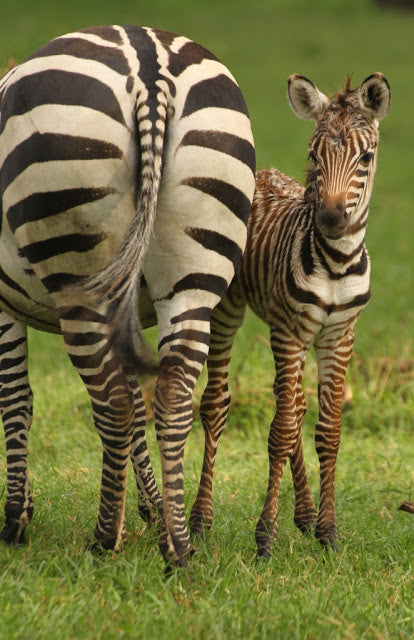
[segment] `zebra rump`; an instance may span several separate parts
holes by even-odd
[[[186,565],[190,542],[184,516],[182,456],[184,442],[192,423],[191,394],[208,352],[211,311],[224,295],[243,254],[254,188],[255,152],[246,103],[232,74],[212,53],[184,37],[159,30],[134,26],[93,27],[62,36],[42,47],[0,80],[0,204],[1,208],[0,265],[0,405],[6,435],[8,484],[5,525],[0,537],[8,542],[20,542],[33,511],[27,474],[27,436],[31,420],[31,392],[27,375],[26,326],[62,334],[70,357],[90,394],[94,419],[104,450],[100,510],[94,538],[105,548],[117,549],[126,536],[124,520],[126,469],[131,452],[142,508],[155,517],[162,507],[165,524],[159,544],[166,561]],[[135,373],[154,369],[141,335],[141,319],[144,326],[158,323],[159,372],[154,401],[154,414],[163,467],[163,499],[158,491],[149,460],[145,437],[145,408]]]

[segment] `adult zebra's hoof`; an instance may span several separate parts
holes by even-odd
[[[146,504],[138,503],[138,512],[140,516],[146,523],[160,527],[163,519],[163,511],[162,500],[157,503],[152,503],[150,507]]]
[[[21,528],[19,523],[11,522],[6,522],[3,528],[0,532],[0,540],[6,543],[6,544],[18,546],[26,544],[25,535],[25,530]]]
[[[92,543],[86,547],[86,551],[90,552],[96,556],[102,556],[109,552],[113,553],[117,553],[127,541],[127,535],[126,530],[124,530],[121,537],[120,541],[113,537],[98,539],[98,538]]]
[[[85,551],[92,554],[95,557],[102,557],[106,555],[115,553],[114,546],[114,542],[113,544],[100,542],[101,541],[96,541],[86,546]]]
[[[188,534],[182,539],[176,539],[173,541],[164,524],[159,537],[159,548],[166,564],[166,569],[168,574],[169,568],[182,568],[186,569],[188,566],[188,560],[190,553],[190,539]]]

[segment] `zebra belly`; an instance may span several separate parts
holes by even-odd
[[[53,297],[36,275],[27,259],[21,256],[10,233],[4,232],[0,238],[0,307],[17,319],[34,328],[53,333],[60,333],[59,317]],[[157,324],[157,316],[145,280],[141,283],[139,303],[139,312],[143,328],[147,328]]]
[[[10,234],[4,232],[0,239],[0,307],[17,319],[32,327],[54,333],[60,333],[59,319],[55,304],[50,294],[36,275],[27,259],[19,255],[18,251]]]

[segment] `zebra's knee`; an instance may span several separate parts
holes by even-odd
[[[226,420],[231,400],[231,395],[227,383],[226,383],[217,387],[210,388],[207,386],[202,396],[200,404],[200,415],[203,422],[213,419],[213,422],[220,418],[223,422]]]
[[[188,382],[186,375],[181,367],[174,367],[174,368],[161,370],[157,381],[154,396],[155,404],[161,411],[165,411],[168,414],[174,414],[186,410],[191,403],[192,393],[192,389]]]

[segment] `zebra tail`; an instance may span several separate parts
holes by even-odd
[[[136,178],[139,189],[135,214],[127,235],[114,258],[101,272],[83,282],[83,287],[96,298],[110,300],[109,319],[111,330],[111,341],[126,371],[131,374],[146,373],[156,373],[158,368],[142,335],[142,327],[139,316],[139,289],[143,263],[147,252],[157,211],[157,203],[162,174],[164,144],[168,98],[166,93],[160,89],[156,96],[156,106],[149,110],[148,105],[148,93],[138,96],[136,112],[140,153],[140,175]],[[157,118],[150,119],[148,114],[155,111]]]

